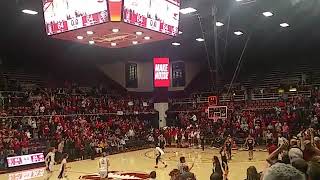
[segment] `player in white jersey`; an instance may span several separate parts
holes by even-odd
[[[61,163],[60,171],[58,177],[58,179],[62,179],[64,178],[68,179],[66,173],[67,166],[67,162],[68,154],[64,154],[63,157],[63,159]]]
[[[110,165],[109,161],[106,156],[107,155],[104,151],[102,155],[103,156],[100,160],[99,158],[99,169],[100,179],[105,180],[103,179],[108,179],[108,170]]]
[[[56,151],[54,147],[50,148],[49,149],[49,153],[46,155],[45,160],[46,169],[47,173],[47,178],[45,179],[49,180],[53,173],[53,168],[55,161],[55,151]]]
[[[159,147],[156,147],[155,152],[156,150],[156,157],[157,155],[156,159],[156,163],[155,168],[159,168],[158,167],[159,160],[166,168],[167,166],[167,164],[163,161],[161,160],[161,156],[164,155],[164,151]]]

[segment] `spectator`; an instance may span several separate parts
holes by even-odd
[[[282,163],[277,163],[272,166],[268,168],[265,172],[263,176],[263,180],[306,180],[305,175],[301,172],[290,165]]]
[[[303,159],[299,159],[297,158],[293,160],[291,164],[292,164],[292,166],[296,168],[296,169],[300,171],[304,174],[307,174],[308,167],[308,163]]]
[[[313,161],[315,160],[312,161],[309,163],[307,172],[308,180],[318,180],[320,176],[320,161]]]
[[[196,178],[194,174],[195,173],[190,172],[190,168],[188,166],[184,166],[183,169],[184,173],[182,174],[180,174],[179,179],[180,180],[196,180]]]
[[[156,180],[156,171],[152,171],[149,176],[149,179],[152,180]]]
[[[257,171],[257,170],[254,166],[250,166],[247,170],[247,178],[244,180],[260,180],[260,175]]]

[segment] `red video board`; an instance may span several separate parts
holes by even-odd
[[[44,154],[42,153],[38,153],[36,154],[32,154],[20,156],[8,157],[7,158],[8,167],[13,167],[25,165],[39,163],[44,162]]]
[[[170,85],[170,69],[169,58],[154,58],[154,87],[169,87]]]

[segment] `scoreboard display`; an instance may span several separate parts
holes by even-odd
[[[108,7],[107,0],[43,0],[43,5],[44,17],[46,28],[47,34],[51,35],[73,30],[94,25],[100,24],[108,21]]]
[[[227,117],[227,106],[209,106],[208,109],[208,119],[216,120],[221,119],[226,119]]]
[[[123,20],[128,23],[159,32],[170,35],[175,36],[178,34],[179,16],[180,4],[180,0],[124,0]]]
[[[180,0],[42,0],[43,4],[43,8],[46,31],[48,35],[53,35],[65,32],[108,22],[118,22],[122,21],[126,23],[134,25],[168,35],[175,36],[178,34],[180,4]]]

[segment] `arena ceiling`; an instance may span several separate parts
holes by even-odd
[[[316,0],[184,0],[181,8],[192,7],[198,11],[191,14],[181,15],[180,29],[182,34],[170,40],[119,49],[109,49],[86,45],[49,38],[45,32],[41,0],[2,0],[0,3],[1,31],[0,43],[1,47],[1,55],[16,57],[24,56],[41,60],[68,59],[78,61],[89,61],[103,63],[110,61],[125,60],[147,61],[151,60],[154,56],[168,56],[177,60],[187,60],[206,62],[207,53],[211,56],[214,49],[212,45],[214,41],[213,30],[212,6],[214,1],[217,8],[217,20],[225,25],[217,27],[217,35],[219,50],[219,58],[222,65],[236,64],[245,46],[247,40],[249,39],[245,52],[245,60],[255,62],[262,60],[270,61],[281,58],[284,59],[289,59],[298,55],[305,55],[316,54],[320,43],[320,15],[320,1]],[[25,14],[20,11],[23,9],[30,9],[40,12],[34,16]],[[270,17],[265,17],[262,13],[268,11],[274,14]],[[198,42],[196,39],[204,36],[205,42]],[[282,23],[288,23],[289,27],[284,28],[279,25]],[[173,46],[171,42],[179,42],[181,46]],[[233,33],[240,30],[243,34],[238,36]],[[207,43],[207,51],[204,44]],[[202,31],[200,25],[200,21],[202,25]]]

